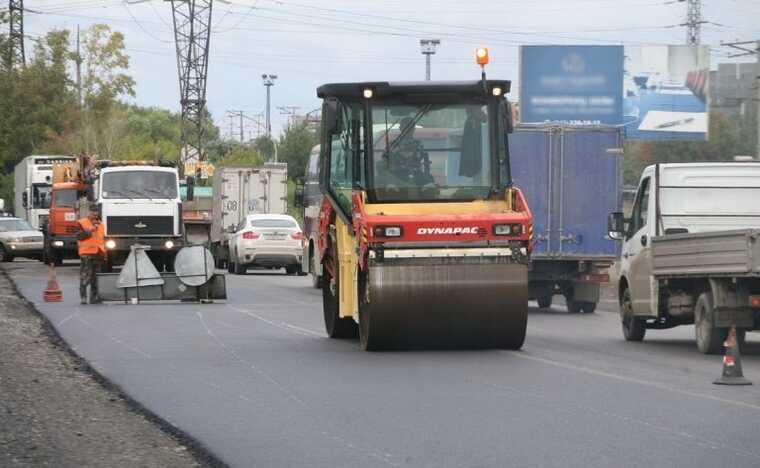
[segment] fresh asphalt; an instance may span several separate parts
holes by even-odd
[[[756,383],[749,387],[724,387],[711,384],[721,371],[721,357],[699,355],[693,341],[693,326],[649,332],[643,344],[623,341],[617,313],[603,310],[591,315],[568,315],[562,306],[548,311],[531,308],[526,344],[520,352],[489,350],[361,352],[356,341],[329,340],[323,332],[321,292],[311,288],[309,278],[253,270],[246,276],[227,275],[229,301],[203,305],[173,303],[79,306],[76,263],[55,269],[64,292],[64,303],[43,303],[41,294],[47,282],[46,269],[40,263],[19,261],[3,265],[24,295],[51,321],[65,340],[96,369],[153,412],[188,433],[226,463],[242,467],[654,467],[760,467],[760,334],[750,333],[743,358],[744,374]]]

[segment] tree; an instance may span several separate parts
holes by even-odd
[[[708,141],[630,141],[626,143],[625,151],[624,174],[625,184],[636,185],[643,169],[648,165],[658,163],[682,162],[721,161],[731,161],[735,155],[755,155],[754,143],[756,139],[756,134],[753,130],[753,119],[732,119],[719,112],[712,112],[709,117],[710,123]]]
[[[0,85],[0,159],[4,171],[10,171],[16,163],[29,154],[44,149],[48,142],[61,140],[76,124],[77,118],[76,101],[67,71],[67,61],[69,41],[69,31],[52,31],[36,42],[31,60],[24,69],[4,70]]]
[[[288,163],[288,176],[292,181],[305,176],[305,169],[311,150],[318,142],[317,136],[311,131],[305,123],[290,124],[281,137],[278,147],[278,156],[280,161]]]
[[[119,116],[113,114],[119,97],[135,95],[134,89],[135,83],[132,77],[126,74],[129,67],[129,58],[124,51],[124,35],[120,32],[111,30],[109,26],[102,24],[94,24],[84,33],[83,56],[84,71],[82,79],[82,89],[84,105],[82,126],[80,134],[81,142],[78,149],[96,153],[108,158],[115,157],[117,140],[124,129],[120,127]]]
[[[263,163],[263,159],[261,154],[253,147],[249,145],[245,145],[238,143],[234,143],[231,148],[229,153],[217,163],[220,166],[229,166],[260,167]]]

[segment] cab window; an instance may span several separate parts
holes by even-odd
[[[647,224],[649,203],[650,183],[650,178],[646,178],[642,182],[632,211],[632,215],[627,237],[628,239],[632,236]]]
[[[355,157],[363,158],[364,138],[362,127],[362,113],[360,105],[341,105],[340,126],[341,132],[332,135],[330,143],[329,188],[332,195],[346,214],[351,212],[351,193],[355,184],[360,177],[356,170]]]

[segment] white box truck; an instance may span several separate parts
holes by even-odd
[[[15,192],[14,215],[28,222],[34,229],[42,229],[48,220],[53,177],[53,165],[61,163],[74,163],[77,157],[60,155],[33,155],[25,158],[18,163],[15,168]]]
[[[287,163],[267,163],[261,168],[246,167],[217,167],[214,173],[213,188],[214,197],[213,216],[211,231],[211,246],[218,268],[224,268],[229,258],[229,234],[233,233],[248,214],[268,213],[286,214],[288,209],[287,196]]]

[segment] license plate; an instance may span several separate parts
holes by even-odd
[[[285,235],[277,234],[265,234],[264,237],[265,239],[272,240],[283,240],[287,237]]]

